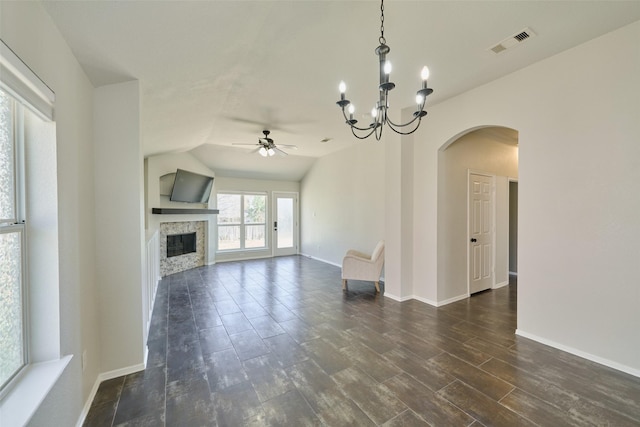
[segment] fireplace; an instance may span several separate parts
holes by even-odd
[[[191,233],[170,235],[167,236],[167,258],[181,255],[196,252],[196,233],[195,232]]]
[[[172,274],[190,269],[196,268],[205,264],[206,249],[205,244],[207,240],[207,229],[205,221],[185,221],[181,222],[164,222],[160,223],[160,276],[164,277]]]

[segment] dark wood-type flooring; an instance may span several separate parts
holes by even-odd
[[[413,426],[435,425],[440,426],[640,426],[640,379],[515,335],[517,286],[515,280],[508,286],[438,308],[413,300],[400,303],[376,294],[372,283],[351,281],[348,292],[341,291],[340,268],[300,256],[225,263],[194,269],[164,278],[159,284],[150,331],[147,370],[102,382],[85,422],[86,426]]]

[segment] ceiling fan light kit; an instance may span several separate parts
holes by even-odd
[[[264,146],[260,148],[258,152],[261,156],[266,157],[270,155],[272,155],[276,153],[272,150],[271,149],[272,153],[270,154],[267,149],[266,150]]]
[[[385,57],[390,51],[384,36],[384,0],[381,0],[381,22],[379,39],[380,45],[374,50],[379,58],[379,74],[380,78],[379,91],[379,98],[371,112],[373,122],[367,127],[359,127],[355,125],[359,122],[354,118],[355,106],[345,97],[346,85],[343,81],[339,83],[340,99],[337,104],[341,109],[346,123],[350,128],[354,136],[359,139],[365,139],[372,135],[379,141],[385,124],[395,132],[402,135],[407,135],[417,131],[423,117],[428,114],[424,109],[427,96],[433,93],[433,89],[428,87],[427,82],[429,75],[429,69],[425,66],[421,71],[422,87],[416,93],[417,110],[413,114],[413,119],[406,123],[402,124],[393,123],[388,116],[389,103],[388,98],[389,91],[395,88],[395,84],[389,80],[391,69],[391,64]],[[404,131],[406,126],[409,130]]]

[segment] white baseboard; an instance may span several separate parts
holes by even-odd
[[[435,307],[440,307],[469,297],[469,294],[460,295],[443,301],[436,301],[415,295],[411,295],[403,297],[399,297],[393,294],[389,294],[385,292],[384,296],[392,299],[399,302],[402,302],[414,299],[418,301],[422,302]]]
[[[100,384],[104,381],[141,371],[145,369],[145,363],[123,368],[103,373],[98,375],[89,395],[86,401],[75,427],[82,427],[98,390]]]
[[[498,289],[502,287],[507,286],[509,283],[508,279],[507,281],[502,282],[494,285],[492,289]]]
[[[392,299],[399,302],[402,302],[410,300],[416,300],[421,302],[435,307],[439,307],[459,300],[468,297],[468,295],[459,296],[446,301],[438,302],[425,298],[415,295],[411,295],[403,297],[399,297],[393,294],[389,294],[385,292],[384,296]]]
[[[438,303],[435,301],[429,299],[414,295],[412,295],[411,298],[435,307],[438,307]]]
[[[591,354],[556,342],[518,329],[516,329],[516,335],[524,337],[540,343],[563,351],[617,370],[632,375],[636,377],[640,377],[640,370]]]
[[[300,253],[299,255],[316,260],[322,262],[332,265],[336,266],[337,267],[342,268],[342,265],[326,260],[307,254],[303,253]]]
[[[436,304],[436,307],[439,307],[453,303],[470,297],[470,294],[466,293],[458,296],[447,299],[442,301],[438,301]]]
[[[144,370],[145,366],[144,362],[139,364],[111,371],[99,374],[98,379],[100,382],[127,375]]]
[[[82,427],[90,409],[92,403],[95,398],[98,389],[101,382],[98,376],[92,388],[83,408],[79,418],[76,424],[76,427]]]
[[[409,296],[401,297],[398,296],[393,294],[389,294],[389,293],[385,291],[383,296],[399,302],[402,302],[414,299],[414,297],[413,295]]]

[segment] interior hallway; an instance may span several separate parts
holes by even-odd
[[[89,426],[248,426],[361,425],[407,426],[436,425],[458,426],[597,425],[636,426],[640,424],[640,379],[520,337],[515,336],[517,284],[514,279],[509,286],[478,294],[471,298],[438,308],[413,300],[400,303],[375,294],[373,283],[350,281],[348,293],[341,292],[340,268],[300,256],[222,263],[165,277],[159,284],[150,333],[148,365],[145,371],[102,382],[84,425]]]

